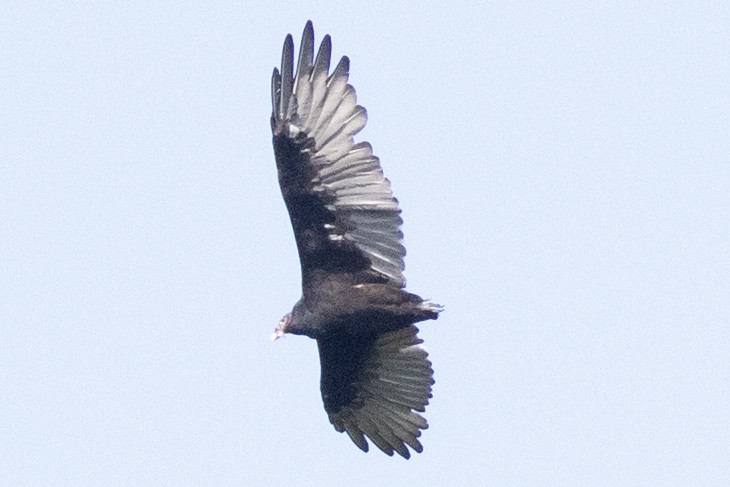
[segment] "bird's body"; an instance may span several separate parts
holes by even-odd
[[[288,35],[283,48],[281,72],[275,68],[272,80],[272,133],[280,186],[292,223],[301,262],[303,295],[292,311],[283,318],[274,334],[275,338],[285,333],[304,335],[317,340],[322,368],[321,389],[324,404],[330,420],[338,431],[345,431],[360,448],[368,451],[367,437],[389,456],[396,452],[407,458],[411,455],[406,445],[419,452],[423,449],[417,438],[428,423],[416,411],[423,411],[431,396],[432,370],[413,323],[437,318],[442,308],[406,291],[405,286],[400,208],[368,143],[353,143],[353,136],[366,124],[366,111],[356,103],[355,90],[347,83],[349,60],[344,56],[330,75],[329,70],[331,46],[329,36],[325,36],[315,60],[313,49],[313,27],[309,21],[304,30],[296,73],[293,66],[293,41]]]
[[[286,332],[290,333],[306,335],[312,338],[322,338],[339,334],[353,336],[367,335],[393,331],[419,321],[436,318],[439,310],[429,303],[425,303],[418,296],[385,284],[356,284],[351,282],[348,275],[337,275],[333,279],[323,282],[309,293],[309,299],[303,298],[295,306],[291,314],[292,324]]]

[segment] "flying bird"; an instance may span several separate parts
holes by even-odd
[[[343,56],[330,74],[331,40],[327,34],[314,57],[314,31],[310,20],[304,28],[296,69],[292,36],[287,34],[283,47],[281,70],[274,68],[272,79],[272,129],[279,184],[291,220],[301,264],[302,297],[277,325],[272,340],[286,333],[309,336],[317,341],[321,365],[321,395],[330,421],[338,432],[345,432],[360,449],[368,451],[368,439],[387,454],[410,458],[410,448],[419,453],[424,449],[418,439],[428,423],[421,414],[432,396],[433,370],[414,323],[437,318],[443,307],[404,290],[405,284],[400,209],[369,142],[353,142],[353,137],[366,125],[367,111],[357,104],[355,89],[348,83],[349,59]]]

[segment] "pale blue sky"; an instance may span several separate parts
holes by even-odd
[[[665,2],[483,3],[322,2],[308,9],[303,2],[236,3],[134,2],[122,5],[4,2],[0,22],[0,485],[333,485],[504,486],[727,485],[730,472],[730,10],[726,2]],[[334,56],[351,56],[351,81],[371,119],[357,140],[370,140],[404,209],[409,289],[447,306],[440,320],[421,325],[437,376],[422,453],[407,462],[375,451],[365,455],[329,425],[318,394],[319,366],[315,342],[299,336],[269,343],[274,325],[299,297],[299,267],[291,229],[279,192],[270,140],[270,76],[286,33],[293,33],[297,45],[306,19],[313,19],[317,45],[325,33],[332,34]]]

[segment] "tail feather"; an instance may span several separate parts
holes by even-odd
[[[417,306],[418,308],[425,311],[429,314],[429,319],[437,319],[439,314],[445,309],[442,305],[425,300]]]

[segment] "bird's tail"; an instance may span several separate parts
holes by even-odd
[[[441,312],[446,308],[439,304],[431,302],[432,301],[425,300],[418,305],[418,308],[428,313],[429,314],[428,319],[437,319],[440,312]]]

